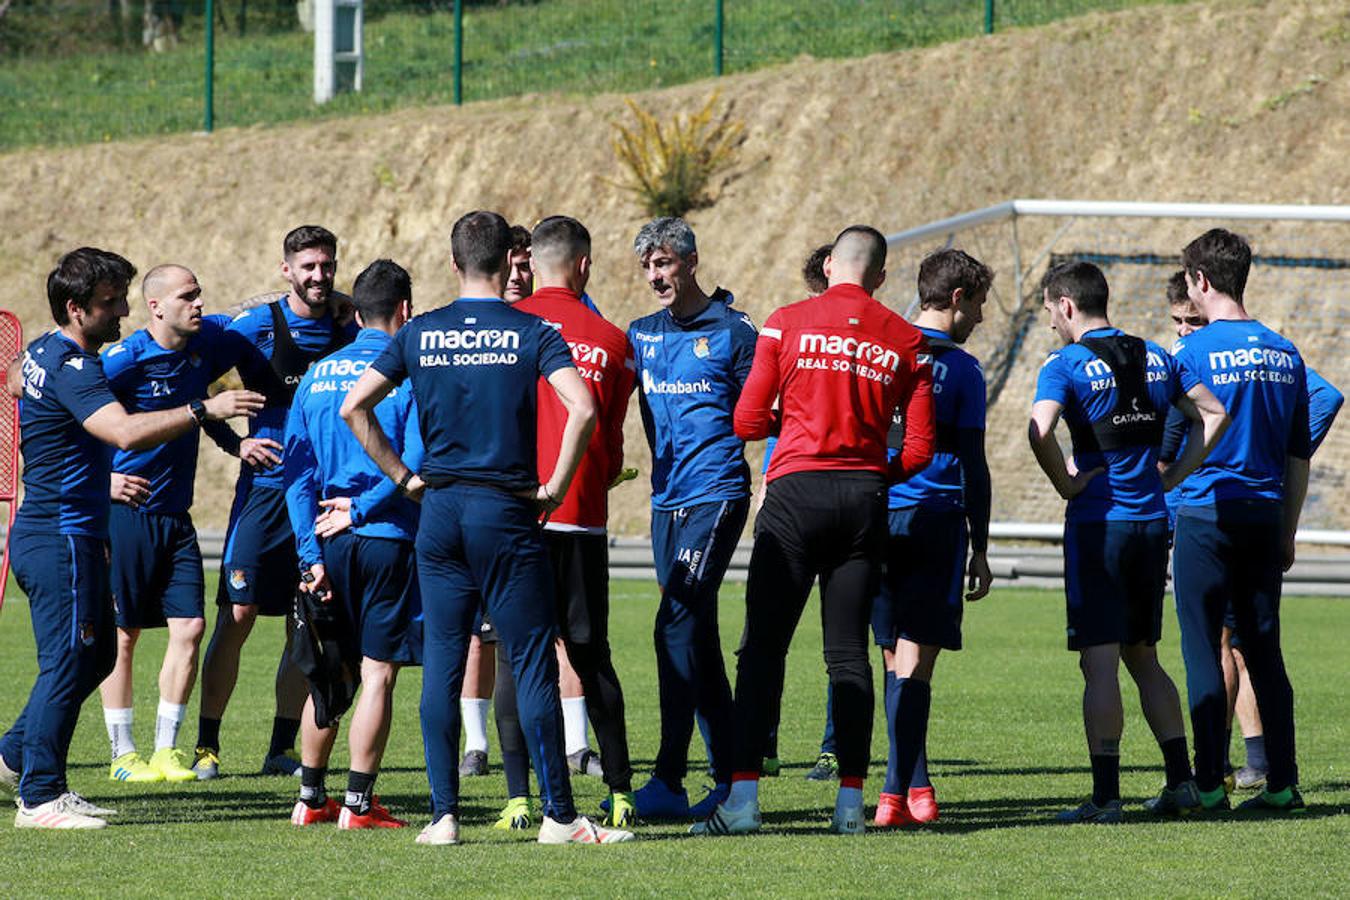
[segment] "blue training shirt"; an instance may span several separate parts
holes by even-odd
[[[31,533],[79,535],[107,539],[110,501],[111,448],[86,431],[82,424],[92,413],[117,400],[110,389],[99,356],[84,350],[56,329],[31,342],[21,360],[23,395],[20,401],[20,425],[24,496],[16,517],[15,529]]]
[[[320,498],[351,497],[352,533],[362,536],[412,541],[416,534],[420,505],[398,494],[397,487],[369,457],[340,415],[341,403],[371,362],[390,345],[391,338],[379,329],[361,329],[354,342],[315,364],[300,382],[287,419],[285,465],[287,507],[303,571],[322,560],[319,542],[314,533]],[[411,389],[398,386],[377,405],[374,412],[395,451],[414,472],[422,465],[423,448]]]
[[[963,469],[956,445],[956,432],[962,429],[985,430],[987,396],[984,375],[977,359],[961,348],[934,349],[933,376],[933,393],[938,442],[933,459],[929,466],[909,480],[892,485],[889,491],[889,507],[894,509],[923,504],[937,509],[963,510],[964,486]],[[950,341],[949,335],[937,329],[920,328],[929,340]],[[891,449],[887,458],[893,458],[899,451]]]
[[[1310,458],[1311,452],[1308,387],[1304,364],[1294,344],[1255,320],[1212,322],[1176,343],[1176,359],[1220,399],[1233,422],[1208,457],[1190,476],[1179,507],[1210,506],[1222,500],[1282,500],[1286,457]]]
[[[289,397],[276,395],[272,360],[276,345],[271,304],[263,304],[244,311],[234,318],[227,329],[226,338],[237,343],[238,368],[244,387],[268,395],[268,402],[258,414],[249,420],[248,437],[271,439],[283,444],[287,413],[290,405]],[[347,343],[355,336],[358,327],[353,323],[337,325],[330,313],[314,320],[295,315],[284,297],[279,302],[292,339],[305,363],[312,363],[339,345]],[[240,479],[249,478],[255,485],[273,488],[284,488],[284,465],[265,470],[243,465]],[[302,372],[290,376],[298,384]]]
[[[511,491],[537,487],[536,434],[538,381],[563,368],[573,367],[571,353],[561,334],[538,317],[514,309],[497,298],[460,298],[447,306],[418,316],[404,326],[371,365],[396,385],[410,379],[425,450],[420,474],[430,484],[456,479],[495,485]]]
[[[1102,467],[1106,470],[1088,482],[1083,492],[1067,503],[1066,520],[1072,522],[1147,520],[1166,517],[1161,479],[1157,469],[1159,447],[1155,445],[1085,452],[1075,448],[1074,463],[1080,472]],[[1112,413],[1116,404],[1115,380],[1108,365],[1084,345],[1076,342],[1049,354],[1039,373],[1034,401],[1051,400],[1063,405],[1062,417],[1070,426],[1087,425]],[[1198,380],[1171,355],[1153,342],[1145,342],[1147,358],[1147,394],[1155,409],[1164,413],[1176,398],[1193,388]],[[1125,333],[1115,328],[1100,328],[1084,333],[1083,338],[1120,336]]]
[[[633,321],[627,333],[635,352],[641,413],[646,436],[652,451],[652,505],[655,510],[672,510],[693,504],[739,499],[749,496],[750,472],[744,456],[744,443],[733,432],[733,411],[751,368],[758,333],[748,316],[731,308],[731,295],[720,291],[702,312],[687,320],[678,320],[666,309]]]
[[[113,393],[129,412],[135,413],[176,408],[207,396],[209,386],[237,363],[239,344],[224,337],[228,316],[203,316],[200,332],[190,337],[184,350],[170,350],[159,345],[146,329],[138,330],[120,342],[105,348],[101,356],[104,370]],[[162,514],[187,514],[193,501],[199,442],[198,429],[193,429],[168,442],[145,450],[117,450],[113,456],[112,471],[142,477],[150,481],[150,498],[139,508],[146,512]]]

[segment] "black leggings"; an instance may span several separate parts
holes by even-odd
[[[864,777],[868,767],[874,703],[868,630],[872,601],[878,589],[886,536],[886,486],[880,473],[854,472],[800,472],[779,477],[768,486],[765,502],[757,518],[746,596],[746,626],[737,666],[734,770],[739,773],[759,773],[765,745],[783,687],[787,651],[814,581],[820,576],[825,660],[833,693],[840,777]]]

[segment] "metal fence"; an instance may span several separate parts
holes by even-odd
[[[65,144],[387,110],[408,105],[474,101],[537,92],[583,93],[644,90],[811,57],[851,57],[926,45],[1093,12],[1176,0],[654,0],[366,0],[364,8],[364,90],[316,107],[313,98],[313,0],[57,0],[0,0],[0,149],[33,144]]]

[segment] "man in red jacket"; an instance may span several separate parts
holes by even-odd
[[[858,835],[865,829],[862,784],[868,764],[874,703],[867,634],[871,603],[878,587],[887,532],[887,483],[907,479],[930,463],[935,445],[931,362],[922,333],[870,296],[885,280],[886,241],[880,233],[868,226],[851,226],[838,236],[824,267],[829,287],[823,294],[776,310],[761,329],[752,369],[734,412],[735,434],[746,440],[762,439],[777,431],[779,436],[767,474],[766,500],[757,518],[746,596],[746,628],[737,668],[734,772],[730,797],[692,831],[707,834],[744,833],[759,830],[758,778],[772,709],[783,684],[786,652],[816,576],[820,576],[825,657],[833,692],[840,781],[831,831]],[[887,439],[895,410],[903,410],[905,429],[900,453],[888,464]]]
[[[594,395],[598,422],[565,500],[544,525],[544,535],[554,571],[560,636],[583,687],[590,719],[598,740],[604,781],[610,789],[609,820],[630,827],[635,819],[622,690],[612,663],[608,635],[608,490],[623,468],[623,423],[636,372],[634,355],[625,333],[588,308],[581,299],[590,271],[591,238],[586,228],[575,219],[554,215],[541,221],[532,234],[532,263],[540,286],[528,297],[515,304],[516,309],[539,316],[560,332],[571,350],[575,367]],[[541,392],[538,408],[538,465],[541,472],[553,471],[567,414],[560,401]],[[508,784],[513,801],[520,784]]]

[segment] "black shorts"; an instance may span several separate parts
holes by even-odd
[[[1160,639],[1167,564],[1167,520],[1162,520],[1066,523],[1064,547],[1068,649],[1077,650],[1101,644],[1156,644]]]
[[[607,639],[609,606],[608,597],[608,536],[602,533],[598,534],[544,530],[543,535],[553,571],[559,631],[565,641],[578,644],[601,643]]]

